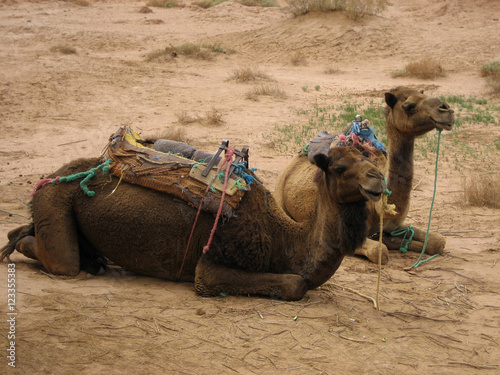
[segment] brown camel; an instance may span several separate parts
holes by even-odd
[[[391,232],[409,227],[404,222],[409,211],[413,174],[415,137],[422,135],[434,129],[451,130],[454,119],[453,111],[448,104],[437,98],[431,98],[413,89],[405,87],[399,87],[385,93],[385,100],[387,105],[385,112],[389,155],[378,154],[374,161],[388,178],[387,187],[392,193],[388,199],[388,203],[395,205],[396,214],[384,214],[383,256],[382,263],[387,263],[389,257],[387,249],[395,250],[400,248],[402,236],[390,236]],[[315,194],[313,179],[317,168],[308,162],[307,156],[300,154],[279,174],[276,185],[275,197],[278,203],[290,217],[299,222],[305,221],[312,210],[315,198]],[[430,233],[425,253],[430,254],[442,253],[445,245],[445,240],[443,236],[437,233]],[[368,239],[362,247],[356,250],[355,254],[365,256],[373,262],[378,262],[378,243]],[[370,204],[369,236],[379,233],[380,205]],[[409,244],[409,250],[421,252],[425,241],[426,231],[413,227],[414,233],[413,241]]]
[[[197,210],[171,195],[124,182],[111,194],[119,179],[103,174],[95,176],[89,185],[97,194],[93,197],[87,197],[76,182],[44,186],[35,193],[32,201],[33,225],[18,228],[9,233],[9,242],[0,252],[0,260],[17,250],[29,258],[38,259],[48,271],[54,274],[77,276],[82,270],[96,274],[105,258],[135,273],[173,280],[194,281],[196,292],[202,296],[216,296],[220,293],[267,296],[288,300],[300,300],[309,289],[314,289],[328,280],[336,271],[345,255],[353,252],[366,239],[368,207],[367,200],[379,201],[384,188],[383,176],[375,164],[353,147],[342,147],[315,158],[315,163],[323,172],[316,185],[317,202],[309,221],[298,223],[289,218],[276,203],[273,197],[261,184],[255,183],[242,199],[234,217],[219,225],[209,251],[202,255],[202,248],[207,243],[215,215],[202,212],[195,230],[182,275],[177,277]],[[61,168],[53,176],[68,175],[94,168],[101,161],[97,159],[79,159]]]

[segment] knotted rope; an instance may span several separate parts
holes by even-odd
[[[47,179],[43,179],[37,182],[34,187],[30,196],[31,198],[37,190],[50,183],[54,185],[58,184],[61,182],[70,182],[79,179],[83,178],[79,185],[87,196],[91,197],[95,196],[95,192],[89,189],[88,190],[87,182],[92,178],[93,178],[98,170],[102,169],[104,173],[109,173],[109,164],[114,160],[109,159],[104,162],[96,167],[89,170],[85,172],[81,172],[71,175],[62,177],[58,176],[54,178]]]

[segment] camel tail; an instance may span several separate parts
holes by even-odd
[[[27,236],[34,236],[35,234],[35,227],[34,223],[29,224],[29,229],[18,236],[10,239],[8,243],[3,247],[1,248],[0,253],[0,262],[3,262],[4,258],[8,257],[9,256],[15,251],[15,247],[18,242],[22,239]]]

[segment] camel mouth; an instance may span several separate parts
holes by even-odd
[[[363,186],[359,185],[359,188],[361,193],[366,199],[371,200],[376,202],[380,200],[382,196],[382,192],[381,192],[370,190],[363,188]]]
[[[452,125],[455,123],[448,123],[436,122],[436,127],[440,129],[442,129],[448,131],[452,130]]]

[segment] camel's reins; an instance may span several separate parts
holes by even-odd
[[[424,260],[422,260],[423,255],[426,249],[430,228],[432,213],[437,187],[438,160],[439,160],[440,139],[441,137],[442,129],[438,128],[438,137],[435,168],[434,183],[434,188],[429,215],[428,225],[425,239],[422,251],[416,263],[412,265],[412,268],[417,268],[421,264],[426,262],[438,256],[440,254],[435,254],[431,256]]]
[[[437,129],[438,133],[438,137],[435,168],[434,184],[434,188],[429,215],[428,225],[425,239],[422,251],[416,263],[412,265],[412,268],[417,268],[421,264],[426,262],[434,258],[440,254],[435,254],[424,260],[422,260],[423,255],[426,249],[430,228],[432,213],[437,187],[437,183],[438,163],[439,157],[440,141],[442,129]],[[384,201],[390,193],[386,191],[386,195],[383,196],[380,218],[379,250],[378,265],[378,271],[377,288],[376,297],[374,302],[374,306],[378,311],[380,310],[379,299],[381,272],[382,244],[383,225],[384,205]],[[407,244],[408,245],[411,240],[411,237]]]

